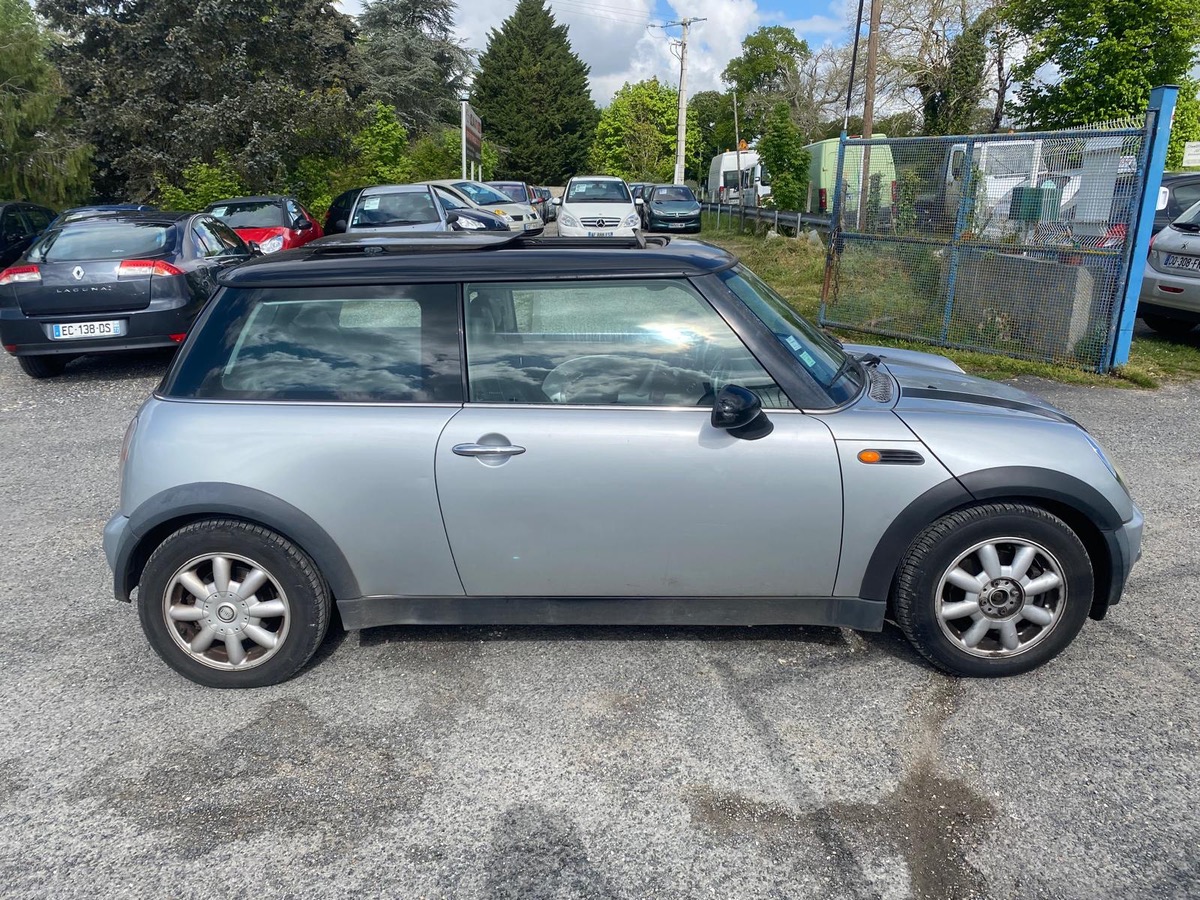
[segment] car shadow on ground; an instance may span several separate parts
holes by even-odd
[[[170,364],[176,352],[174,348],[132,351],[118,353],[82,355],[70,361],[63,374],[43,380],[48,385],[134,380],[146,378],[161,378]],[[8,363],[16,370],[17,362],[11,358]]]
[[[800,650],[807,646],[826,659],[830,651],[844,650],[848,656],[880,654],[907,665],[925,668],[929,667],[893,624],[887,623],[882,632],[857,632],[846,628],[788,625],[753,626],[643,625],[410,625],[384,626],[362,630],[357,639],[362,647],[374,647],[407,643],[436,644],[554,642],[661,642],[665,644],[692,642],[720,644],[788,643]],[[349,636],[336,613],[330,629],[316,655],[317,660],[331,656]]]

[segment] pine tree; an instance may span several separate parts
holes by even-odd
[[[566,26],[558,25],[542,0],[520,0],[513,14],[491,33],[474,84],[472,103],[482,118],[485,136],[503,149],[499,175],[539,184],[563,184],[567,178],[584,171],[599,115],[588,88],[589,67],[571,50]]]
[[[45,57],[46,41],[26,0],[0,0],[0,198],[34,200],[56,207],[86,195],[88,188],[88,147],[70,133],[66,126],[61,109],[65,94],[57,73]]]
[[[471,55],[453,36],[456,0],[370,0],[358,18],[362,52],[366,70],[369,97],[392,106],[405,127],[418,130],[458,122],[458,98],[463,94],[465,77],[472,65]]]

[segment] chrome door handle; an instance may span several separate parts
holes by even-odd
[[[453,446],[452,452],[458,455],[466,457],[497,456],[513,456],[522,454],[526,452],[526,448],[514,445],[486,445],[474,443],[464,443]]]

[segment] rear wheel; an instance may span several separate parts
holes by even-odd
[[[211,519],[195,522],[170,535],[152,554],[140,579],[138,601],[140,622],[151,645],[168,665],[195,682],[213,687],[256,687],[278,683],[292,676],[310,659],[327,631],[330,615],[330,593],[311,560],[287,539],[264,528],[237,520]]]
[[[18,362],[24,373],[33,378],[40,379],[61,375],[70,359],[66,356],[60,355],[42,355],[40,356],[21,356],[17,357]]]
[[[975,507],[949,514],[926,528],[910,547],[897,578],[895,606],[899,626],[918,651],[937,667],[957,676],[996,677],[1018,674],[1036,668],[1059,654],[1079,632],[1088,614],[1095,590],[1091,561],[1080,539],[1066,523],[1046,510],[1028,505],[1002,503]]]
[[[1177,337],[1186,335],[1192,332],[1197,323],[1191,320],[1179,319],[1157,314],[1145,314],[1141,316],[1146,325],[1156,332],[1168,336]]]

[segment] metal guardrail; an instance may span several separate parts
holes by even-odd
[[[832,222],[831,217],[827,215],[778,210],[766,207],[744,206],[737,204],[730,204],[705,202],[701,204],[702,211],[716,214],[722,217],[728,216],[742,220],[766,222],[776,227],[781,225],[788,228],[797,229],[803,226],[813,227],[820,231],[830,231]]]

